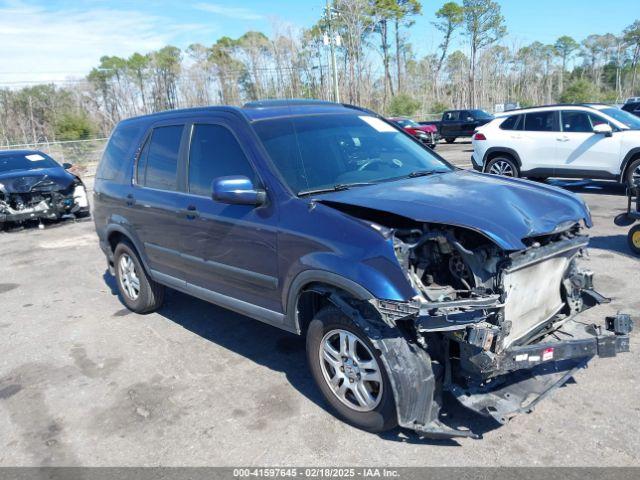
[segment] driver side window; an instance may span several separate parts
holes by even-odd
[[[193,131],[189,156],[188,179],[189,193],[210,197],[212,190],[212,183],[215,178],[226,176],[246,176],[256,185],[257,178],[253,169],[234,135],[225,126],[210,124],[196,124]]]

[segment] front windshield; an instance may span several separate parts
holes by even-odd
[[[3,155],[0,151],[0,172],[5,172],[17,170],[29,170],[38,169],[60,167],[53,159],[42,153],[38,152],[32,152],[21,154],[9,154]]]
[[[475,109],[477,110],[471,110],[471,112],[474,118],[479,119],[492,119],[493,117],[492,115],[487,112],[483,110]]]
[[[275,165],[291,189],[300,195],[314,191],[340,187],[347,188],[355,184],[367,184],[393,180],[415,175],[422,175],[452,171],[452,167],[440,160],[411,138],[378,118],[366,115],[326,114],[262,120],[255,123],[254,127]]]
[[[615,108],[610,107],[599,110],[609,116],[622,123],[631,129],[640,130],[640,118],[633,115],[623,110]]]

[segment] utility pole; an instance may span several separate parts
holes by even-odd
[[[333,90],[334,102],[339,103],[340,101],[338,79],[337,64],[336,59],[335,46],[336,38],[335,38],[331,22],[331,18],[332,14],[330,4],[330,0],[326,0],[326,16],[327,30],[328,42],[330,47],[333,83]]]

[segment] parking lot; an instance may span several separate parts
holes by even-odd
[[[450,423],[470,424],[484,439],[424,440],[409,431],[397,430],[380,436],[359,431],[331,416],[307,371],[303,339],[176,292],[170,292],[161,312],[143,316],[128,312],[119,301],[90,221],[0,234],[0,465],[86,465],[95,466],[150,465],[310,465],[462,466],[477,465],[577,466],[640,465],[640,372],[640,344],[637,331],[632,334],[631,352],[612,359],[596,359],[569,384],[555,392],[531,414],[521,415],[502,427],[455,406],[447,410]],[[596,288],[613,302],[589,311],[586,318],[594,320],[621,310],[635,315],[640,309],[640,258],[631,256],[626,243],[626,230],[615,226],[612,219],[626,207],[623,187],[607,182],[555,182],[581,195],[589,204],[594,221],[588,267],[596,273]],[[471,143],[439,144],[437,152],[455,164],[470,169]]]

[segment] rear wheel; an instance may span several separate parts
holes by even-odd
[[[129,242],[123,241],[116,246],[114,253],[114,260],[116,277],[118,289],[122,300],[126,307],[135,312],[140,314],[149,313],[156,310],[162,305],[164,297],[164,286],[153,281],[147,274],[142,266],[141,262],[135,249]]]
[[[515,178],[519,177],[519,171],[517,166],[513,159],[509,157],[505,156],[502,156],[493,158],[489,161],[486,168],[486,172],[491,174]]]
[[[451,144],[455,142],[456,138],[457,137],[448,137],[446,138],[445,139],[446,143]]]
[[[356,427],[372,432],[381,432],[395,427],[397,423],[394,398],[390,383],[379,354],[365,334],[348,319],[335,306],[329,306],[322,309],[310,323],[306,339],[307,358],[311,372],[325,399],[340,418]]]
[[[636,255],[640,255],[640,224],[633,226],[629,232],[628,237],[628,242],[631,249]]]
[[[631,162],[627,170],[625,177],[625,185],[630,188],[636,186],[640,186],[640,157]]]

